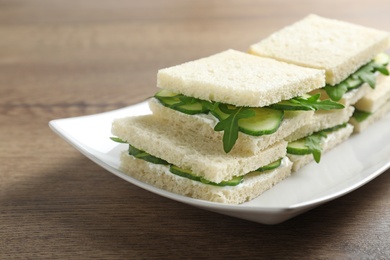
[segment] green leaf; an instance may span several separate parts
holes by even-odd
[[[328,100],[319,100],[320,94],[310,96],[309,98],[299,97],[293,98],[298,101],[303,105],[309,107],[310,107],[314,110],[326,110],[341,109],[345,108],[343,107],[345,106],[339,103],[328,99]]]
[[[384,75],[389,76],[389,69],[388,71],[387,66],[375,63],[373,65],[375,70],[380,72],[380,73]]]
[[[282,110],[301,110],[305,111],[310,110],[324,110],[341,109],[345,106],[341,104],[331,100],[320,100],[320,94],[310,95],[306,94],[306,95],[299,97],[295,97],[291,99],[287,100],[284,100],[275,104],[269,106],[270,108]]]
[[[311,150],[314,160],[318,163],[320,162],[322,149],[321,146],[321,139],[325,136],[322,134],[315,133],[311,135],[306,137],[305,140],[305,145]]]
[[[334,101],[339,101],[348,90],[348,85],[344,81],[334,86],[328,85],[328,84],[323,88],[326,92],[330,99]]]
[[[357,122],[361,122],[367,119],[372,113],[368,112],[355,109],[354,114],[353,112],[353,117]]]
[[[390,57],[384,53],[380,53],[370,62],[364,65],[346,79],[338,84],[332,86],[327,84],[323,89],[327,92],[328,96],[334,101],[339,101],[343,96],[347,92],[352,89],[359,87],[364,83],[367,83],[371,88],[375,88],[376,82],[376,76],[375,74],[377,71],[384,75],[389,76],[389,71],[387,67]],[[349,83],[355,83],[353,84],[347,84]]]
[[[122,143],[127,143],[127,142],[117,137],[110,137],[111,140],[115,142]]]
[[[369,84],[370,87],[374,89],[376,84],[376,76],[374,73],[375,71],[373,66],[370,66],[370,64],[367,64],[367,65],[360,69],[355,73],[356,76],[364,82]]]
[[[229,153],[235,144],[238,138],[238,134],[239,130],[238,121],[239,119],[255,116],[255,112],[249,108],[241,107],[236,107],[230,108],[225,104],[219,104],[219,109],[224,113],[228,114],[228,117],[218,122],[214,128],[215,131],[224,131],[223,136],[223,146],[225,153]]]

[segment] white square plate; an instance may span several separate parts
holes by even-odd
[[[100,114],[71,118],[53,120],[49,124],[52,130],[90,159],[112,173],[129,182],[153,193],[203,209],[264,224],[277,224],[300,214],[324,203],[337,198],[350,192],[365,184],[390,168],[390,114],[370,127],[363,133],[354,135],[348,140],[322,156],[320,164],[312,163],[306,166],[290,177],[252,201],[239,205],[227,205],[189,198],[162,190],[134,179],[119,170],[120,163],[119,156],[121,151],[127,149],[127,145],[116,143],[110,140],[111,134],[111,124],[113,119],[124,117],[151,113],[146,102],[145,102],[117,110]]]

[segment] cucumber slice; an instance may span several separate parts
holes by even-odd
[[[346,84],[348,85],[348,90],[354,89],[359,87],[364,83],[358,78],[355,79],[351,77],[346,80]]]
[[[207,180],[201,177],[194,175],[190,170],[186,170],[181,168],[177,166],[171,165],[170,168],[170,172],[179,176],[187,178],[196,181],[203,182],[201,183],[217,186],[236,186],[242,182],[243,180],[243,176],[236,176],[232,178],[233,179],[227,181],[223,181],[219,183],[215,183]]]
[[[173,108],[174,109],[175,109],[186,114],[192,115],[197,114],[203,113],[207,111],[200,102],[196,102],[196,103],[180,105]]]
[[[200,177],[193,174],[190,170],[186,170],[174,165],[171,165],[169,171],[170,169],[170,172],[179,176],[183,177],[196,181],[201,181],[201,179]]]
[[[280,159],[276,161],[264,166],[257,169],[256,172],[262,172],[272,170],[277,168],[281,165],[282,159],[281,157]]]
[[[306,145],[306,139],[304,138],[302,138],[295,141],[288,143],[287,149],[287,153],[292,154],[298,155],[302,155],[311,154],[312,152],[312,150],[308,147]]]
[[[244,133],[249,135],[256,136],[265,135],[274,133],[279,127],[283,119],[284,114],[284,110],[278,110],[266,108],[250,108],[255,111],[255,116],[247,118],[243,118],[238,121],[239,130]]]
[[[376,63],[385,65],[389,64],[390,59],[389,55],[388,55],[385,53],[380,53],[374,58],[374,62]]]
[[[195,98],[186,97],[186,96],[172,92],[168,90],[162,90],[157,93],[156,93],[155,97],[159,100],[161,104],[172,109],[179,111],[186,114],[192,115],[206,112],[207,111],[207,107],[203,105],[202,101]]]
[[[161,164],[166,165],[170,164],[168,162],[164,160],[153,156],[146,152],[142,150],[140,150],[129,144],[128,153],[138,159],[140,159],[156,164]]]
[[[170,90],[164,89],[163,89],[159,91],[155,94],[155,97],[159,98],[168,97],[174,97],[179,95],[179,94],[174,92]]]

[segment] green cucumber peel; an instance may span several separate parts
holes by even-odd
[[[281,158],[269,164],[259,168],[256,170],[254,171],[257,172],[263,172],[275,169],[279,167],[281,165],[282,161],[283,158]]]
[[[129,146],[128,150],[128,154],[134,156],[135,158],[144,160],[155,164],[161,164],[166,165],[170,164],[166,161],[157,157],[153,156],[150,154],[142,150],[136,148],[127,142],[117,137],[110,137],[111,140],[117,142],[117,143],[121,143],[128,144]]]
[[[177,166],[171,165],[169,169],[170,172],[176,175],[196,181],[200,182],[204,184],[212,185],[217,186],[236,186],[243,182],[244,177],[242,176],[234,176],[232,179],[218,183],[212,182],[194,174],[189,170],[186,170],[181,168]]]
[[[238,121],[243,118],[251,117],[255,115],[255,111],[251,110],[250,108],[240,107],[230,108],[225,104],[219,104],[219,109],[224,113],[229,115],[228,117],[218,122],[214,128],[215,131],[223,131],[223,147],[225,152],[228,153],[231,151],[236,142],[238,138],[238,134],[239,130]]]
[[[367,83],[370,87],[374,89],[376,85],[376,77],[375,73],[378,72],[384,75],[389,76],[389,70],[386,68],[389,63],[390,57],[384,53],[379,53],[373,60],[359,68],[357,71],[352,74],[346,79],[340,83],[333,86],[328,84],[323,88],[329,96],[332,101],[338,101],[342,98],[344,94],[353,89],[360,87],[362,84]]]
[[[162,90],[157,92],[154,97],[159,100],[161,104],[172,109],[188,114],[192,115],[197,114],[206,113],[215,106],[212,102],[211,102],[192,97],[189,97],[182,94],[178,94],[167,90]]]
[[[167,165],[170,164],[166,161],[157,157],[153,156],[146,152],[142,150],[140,150],[129,144],[128,153],[138,159],[140,159],[156,164],[160,164]]]
[[[336,126],[325,129],[324,129],[318,132],[322,132],[326,134],[329,133],[330,133],[345,127],[347,126],[347,123],[342,123],[344,124],[336,125]]]

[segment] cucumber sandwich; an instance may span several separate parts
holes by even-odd
[[[282,140],[258,154],[249,155],[227,154],[220,150],[218,143],[202,136],[193,131],[188,131],[178,125],[172,126],[171,122],[155,115],[146,115],[144,116],[123,118],[114,120],[112,127],[112,133],[118,138],[112,138],[118,142],[128,143],[128,150],[123,152],[121,156],[121,165],[122,171],[137,179],[163,189],[190,197],[222,203],[237,204],[253,199],[277,183],[290,175],[292,164],[286,156],[286,150],[287,142]]]
[[[390,77],[383,75],[379,75],[377,79],[376,85],[375,89],[371,90],[364,96],[355,104],[355,110],[352,117],[351,116],[350,122],[354,127],[354,131],[358,133],[365,130],[371,124],[380,119],[390,111]],[[390,67],[387,68],[390,69]]]
[[[344,140],[353,132],[353,128],[348,125],[342,124],[350,121],[355,126],[354,131],[361,129],[360,125],[365,121],[364,126],[377,119],[390,109],[380,104],[383,108],[372,118],[375,108],[367,106],[374,98],[372,93],[377,92],[382,93],[389,89],[389,83],[386,79],[389,74],[387,67],[389,60],[389,56],[383,52],[389,47],[389,33],[382,31],[342,21],[325,18],[315,15],[309,15],[303,19],[272,34],[268,37],[250,46],[249,53],[261,57],[266,57],[309,68],[325,70],[326,74],[326,85],[322,88],[311,91],[310,94],[321,94],[321,99],[329,99],[342,104],[346,107],[341,111],[328,111],[324,112],[316,111],[308,124],[297,130],[285,139],[289,142],[290,148],[303,143],[306,148],[305,152],[312,153],[312,159],[319,160],[318,152],[327,150]],[[310,161],[310,156],[304,155],[302,150],[289,149],[289,158],[294,161],[294,171]],[[327,133],[327,138],[318,134],[325,129],[330,129],[336,127],[335,131]],[[325,140],[334,140],[333,136],[338,136],[339,142],[328,142]],[[383,95],[382,101],[389,100],[389,95]],[[344,128],[338,128],[339,125],[344,125]]]
[[[149,102],[150,107],[154,114],[165,118],[175,124],[181,124],[184,128],[194,129],[203,136],[220,142],[223,149],[226,153],[232,152],[254,154],[265,149],[274,143],[285,138],[307,122],[315,110],[332,110],[344,108],[341,104],[328,100],[319,100],[320,95],[308,95],[307,93],[324,86],[324,71],[305,68],[266,58],[262,58],[234,50],[228,50],[211,56],[168,68],[159,71],[157,77],[157,86],[162,89]]]
[[[319,99],[319,95],[309,95],[305,93],[325,86],[325,71],[302,67],[233,50],[228,50],[208,57],[160,70],[157,76],[157,86],[161,88],[149,102],[153,115],[116,119],[112,125],[113,140],[128,144],[129,148],[121,156],[123,171],[136,178],[160,188],[195,198],[225,203],[240,203],[253,199],[291,174],[292,163],[287,157],[287,141],[283,139],[308,122],[316,110],[342,110],[344,106],[336,102]]]
[[[312,160],[319,162],[321,154],[348,138],[354,129],[348,122],[352,116],[358,115],[353,105],[367,111],[370,103],[368,93],[376,85],[381,85],[381,80],[376,84],[376,78],[387,74],[388,55],[381,54],[388,46],[388,35],[383,32],[312,15],[278,32],[258,44],[251,45],[250,54],[230,49],[207,57],[159,70],[157,76],[157,86],[161,89],[148,101],[152,114],[141,116],[116,119],[112,124],[113,140],[127,145],[121,156],[121,167],[124,172],[137,179],[162,189],[193,198],[223,203],[238,204],[255,198]],[[381,110],[372,106],[370,114]],[[381,103],[387,104],[388,96]]]

